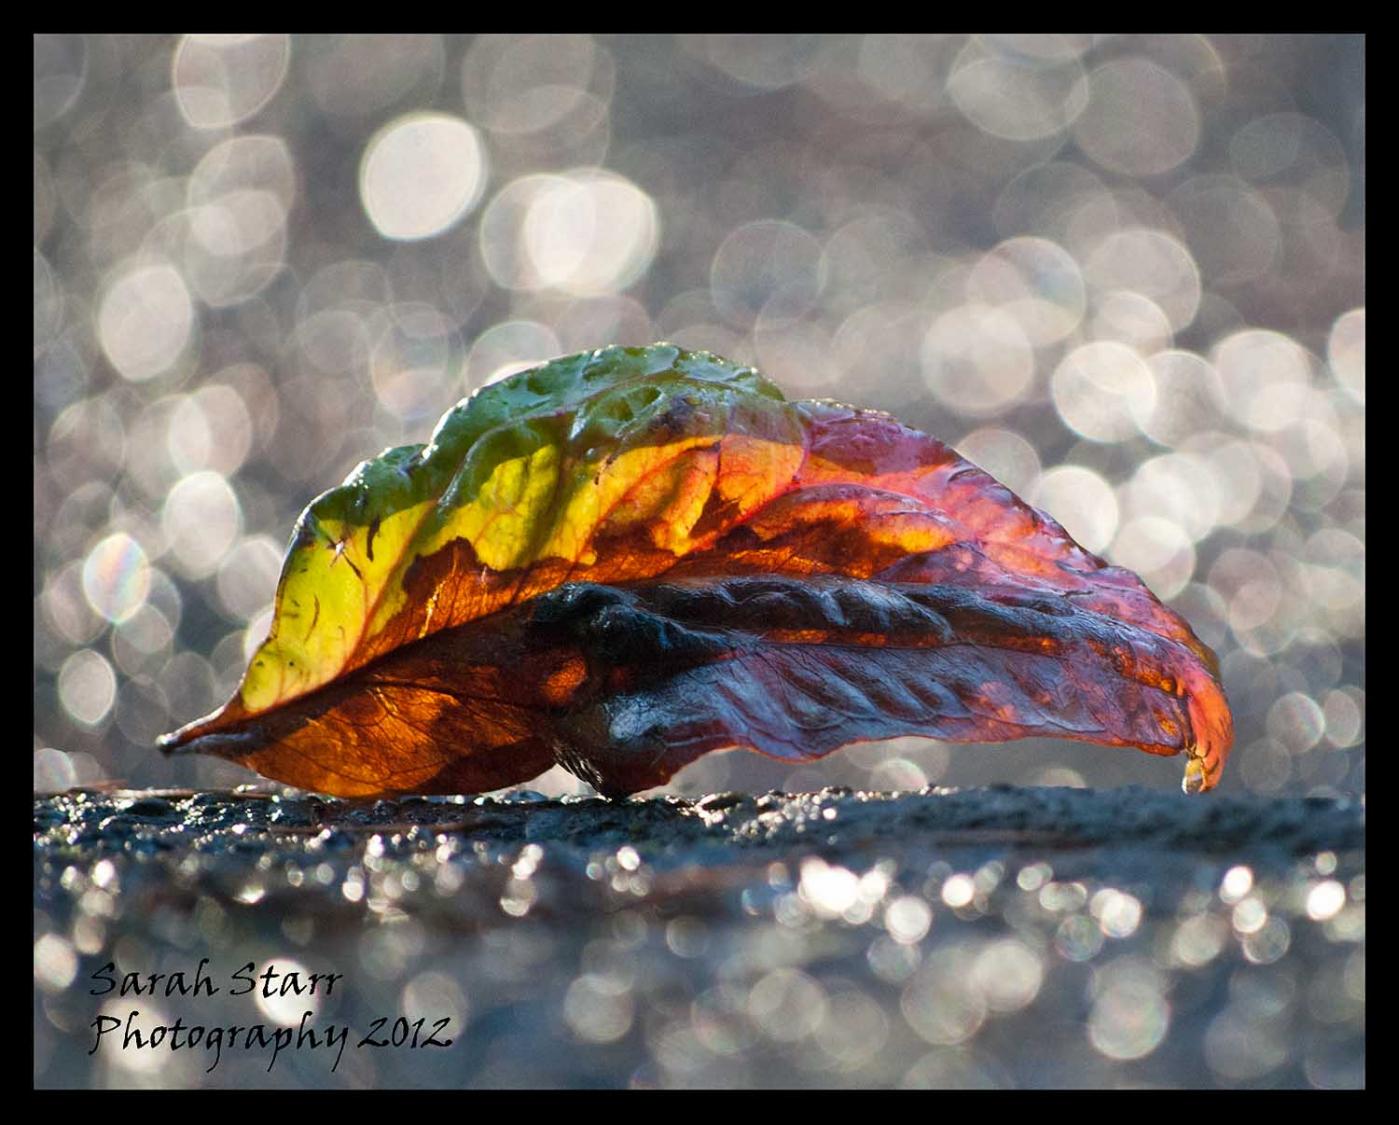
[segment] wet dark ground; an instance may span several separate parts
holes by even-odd
[[[35,798],[35,1084],[40,1087],[1125,1087],[1356,1087],[1364,1085],[1364,803],[1326,798],[1193,797],[1146,790],[990,789],[891,794],[828,790],[815,793],[632,799],[510,797],[349,802],[274,791],[166,792],[79,791]]]

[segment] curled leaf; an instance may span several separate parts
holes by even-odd
[[[557,762],[609,794],[657,786],[704,752],[734,745],[793,760],[815,759],[851,742],[914,734],[961,742],[1057,736],[1187,757],[1186,789],[1215,786],[1232,743],[1232,722],[1211,651],[1133,575],[1084,551],[1054,522],[938,441],[879,413],[822,402],[789,402],[762,375],[712,356],[661,344],[568,356],[486,387],[445,415],[427,445],[389,449],[312,503],[296,525],[281,576],[271,630],[225,707],[161,739],[164,749],[218,754],[289,784],[346,797],[398,792],[478,792],[528,780]]]

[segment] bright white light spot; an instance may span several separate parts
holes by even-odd
[[[1304,418],[1309,400],[1311,363],[1309,353],[1289,337],[1273,331],[1251,329],[1232,334],[1213,350],[1213,362],[1221,378],[1229,410],[1240,423],[1256,431],[1276,434]]]
[[[1266,728],[1269,734],[1294,754],[1304,753],[1314,747],[1322,738],[1326,729],[1326,719],[1322,707],[1310,696],[1303,692],[1293,691],[1277,699],[1268,710]]]
[[[1001,412],[1028,393],[1034,378],[1034,354],[1020,322],[1008,312],[990,305],[969,304],[954,309],[940,316],[929,329],[922,346],[922,369],[929,388],[940,402],[965,415],[993,415]]]
[[[225,475],[235,473],[246,460],[252,446],[252,422],[242,396],[230,386],[210,383],[189,395],[181,397],[170,419],[166,442],[172,464],[183,474],[212,468]]]
[[[1090,912],[1098,920],[1100,928],[1106,936],[1119,939],[1131,936],[1139,927],[1143,914],[1142,903],[1133,895],[1110,888],[1105,888],[1094,895],[1090,904]]]
[[[829,865],[819,858],[813,857],[802,863],[800,890],[801,897],[819,913],[833,917],[841,914],[854,904],[859,890],[859,878],[851,871],[843,867]]]
[[[1069,335],[1081,323],[1086,305],[1085,286],[1077,263],[1061,246],[1042,238],[1018,237],[1004,241],[980,259],[968,275],[966,293],[971,300],[997,306],[1015,317],[1030,342],[1038,347],[1054,343]]]
[[[1116,228],[1115,223],[1087,255],[1083,273],[1087,282],[1100,293],[1129,290],[1145,296],[1161,309],[1169,319],[1171,328],[1178,331],[1190,324],[1198,310],[1201,297],[1201,284],[1198,267],[1186,246],[1164,230],[1142,227]]]
[[[104,656],[92,649],[84,649],[69,656],[60,669],[58,679],[59,698],[65,710],[80,725],[91,728],[100,724],[112,708],[116,693],[116,677],[112,666]]]
[[[1097,999],[1089,1016],[1089,1038],[1095,1048],[1107,1057],[1118,1060],[1140,1059],[1153,1052],[1164,1039],[1170,1021],[1170,1008],[1160,991],[1146,974],[1121,974]]]
[[[1224,388],[1218,374],[1209,363],[1195,353],[1181,350],[1165,350],[1152,355],[1147,361],[1156,389],[1150,411],[1134,415],[1145,436],[1164,445],[1175,447],[1204,431],[1218,427],[1225,412]]]
[[[121,273],[109,284],[102,299],[98,316],[98,334],[104,351],[112,364],[124,378],[137,382],[155,377],[171,367],[186,347],[194,328],[194,312],[189,293],[179,272],[169,264],[133,266]]]
[[[1169,599],[1181,592],[1190,581],[1196,565],[1196,552],[1189,536],[1177,523],[1169,519],[1151,516],[1142,516],[1125,523],[1113,542],[1110,555],[1112,561],[1140,575],[1158,598]]]
[[[1118,505],[1111,486],[1097,473],[1086,467],[1067,465],[1051,469],[1042,474],[1031,492],[1031,503],[1056,519],[1079,544],[1091,552],[1102,552],[1112,540],[1117,530],[1119,517]]]
[[[1323,706],[1326,727],[1325,732],[1327,740],[1334,746],[1343,747],[1355,745],[1361,738],[1364,722],[1361,706],[1356,697],[1346,690],[1334,690],[1327,693]]]
[[[479,224],[482,258],[493,280],[505,288],[530,291],[553,290],[584,296],[619,292],[637,281],[649,267],[659,245],[660,221],[653,199],[624,177],[595,168],[581,168],[562,175],[531,175],[513,181],[490,201]]]
[[[1192,968],[1203,966],[1215,958],[1223,951],[1228,935],[1227,925],[1218,916],[1208,913],[1202,913],[1190,917],[1181,922],[1172,938],[1171,947],[1172,958],[1180,964]]]
[[[1314,921],[1325,921],[1335,916],[1345,904],[1346,896],[1344,885],[1336,880],[1325,880],[1314,885],[1308,893],[1306,907],[1308,917]]]
[[[139,543],[128,535],[119,532],[105,538],[95,546],[84,561],[82,573],[83,590],[89,604],[101,616],[114,623],[122,623],[131,618],[144,603],[150,588],[150,572],[147,557]]]
[[[654,201],[631,182],[614,174],[584,169],[566,176],[549,178],[531,203],[521,231],[525,250],[538,279],[537,288],[552,288],[579,295],[605,294],[625,290],[650,266],[659,242],[659,216]]]
[[[1172,325],[1165,312],[1152,300],[1134,290],[1123,289],[1100,292],[1086,333],[1089,339],[1114,341],[1128,346],[1145,355],[1166,347],[1172,339]]]
[[[955,909],[967,906],[974,900],[976,888],[973,879],[965,874],[956,874],[946,880],[942,888],[941,897],[946,905]]]
[[[593,973],[587,973],[575,979],[569,987],[564,999],[564,1019],[575,1035],[586,1042],[609,1043],[618,1040],[630,1029],[633,1019],[633,1003],[630,990],[609,976]]]
[[[908,945],[917,944],[928,932],[932,923],[932,910],[924,900],[915,896],[906,895],[898,898],[887,907],[884,916],[885,927],[891,937],[898,943]]]
[[[253,995],[257,1008],[270,1020],[285,1027],[298,1026],[305,1012],[310,1012],[313,1020],[321,1004],[320,988],[314,994],[309,991],[311,971],[299,962],[285,958],[275,958],[258,968],[256,977],[257,985]],[[278,974],[269,980],[272,996],[263,995],[268,989],[261,978],[269,967]],[[302,991],[299,996],[294,989],[299,986]]]
[[[1268,910],[1262,900],[1255,895],[1250,895],[1236,905],[1232,914],[1232,921],[1235,931],[1241,934],[1253,934],[1261,931],[1268,920]]]
[[[1363,405],[1365,401],[1365,308],[1352,309],[1337,319],[1328,338],[1327,354],[1331,371],[1338,382]]]
[[[1172,522],[1186,534],[1192,542],[1198,542],[1208,536],[1220,520],[1220,488],[1227,486],[1228,479],[1213,471],[1212,463],[1203,457],[1187,453],[1169,453],[1142,462],[1131,480],[1120,489],[1120,500],[1125,514],[1134,519],[1158,518]],[[1245,470],[1238,478],[1242,486],[1246,486],[1250,478]]]
[[[984,996],[990,1009],[999,1012],[1019,1011],[1029,1005],[1037,996],[1043,980],[1043,969],[1040,957],[1023,942],[1013,938],[993,942],[984,948],[977,956],[973,969],[973,980]]]
[[[1253,886],[1253,874],[1249,866],[1237,865],[1228,870],[1222,880],[1219,894],[1222,901],[1229,904],[1236,903],[1249,893]]]
[[[486,179],[487,157],[477,131],[462,119],[443,114],[419,114],[400,118],[380,130],[369,142],[360,169],[359,184],[362,203],[372,223],[384,238],[407,241],[429,238],[443,233],[467,214],[479,200]]]
[[[77,772],[72,758],[62,750],[50,747],[43,747],[35,752],[33,768],[33,787],[35,792],[60,792],[77,784]]]
[[[174,556],[189,577],[202,577],[212,572],[236,539],[241,526],[241,511],[237,498],[227,480],[219,472],[203,471],[188,475],[177,482],[167,495],[161,517],[162,527]]]
[[[71,984],[77,972],[77,958],[71,943],[56,934],[46,933],[35,942],[33,952],[35,983],[46,991],[61,992]]]
[[[1099,341],[1081,346],[1066,356],[1057,367],[1051,380],[1051,393],[1056,406],[1066,425],[1084,437],[1101,442],[1117,442],[1133,435],[1136,430],[1135,417],[1150,416],[1156,401],[1155,385],[1149,368],[1137,352],[1126,345],[1109,341]]]

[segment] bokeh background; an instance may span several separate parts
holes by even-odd
[[[757,365],[795,397],[832,397],[888,410],[947,441],[1061,521],[1084,546],[1136,571],[1218,651],[1239,734],[1224,790],[1353,795],[1364,791],[1364,37],[1346,36],[357,36],[36,36],[34,162],[35,788],[47,790],[114,778],[139,786],[228,786],[253,776],[217,760],[164,760],[154,737],[224,702],[265,632],[284,544],[300,508],[381,447],[425,439],[448,406],[493,379],[567,351],[667,339]],[[1178,785],[1179,762],[1056,741],[960,747],[912,739],[852,748],[800,770],[750,754],[710,755],[674,779],[675,791],[943,784]],[[532,786],[554,795],[583,789],[557,769]]]

